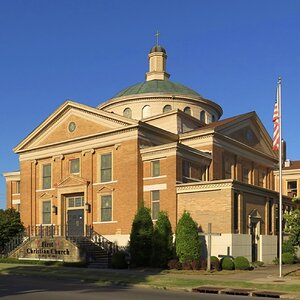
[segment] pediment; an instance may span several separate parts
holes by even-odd
[[[104,186],[100,188],[97,192],[98,193],[112,193],[114,190],[114,188],[106,187],[108,186]]]
[[[255,113],[250,113],[227,124],[217,129],[216,131],[229,138],[245,145],[259,151],[271,156],[274,156],[274,152],[272,149],[272,140],[265,128]]]
[[[42,200],[47,200],[53,198],[54,196],[46,192],[42,194],[39,198]]]
[[[259,213],[257,209],[254,209],[250,212],[249,217],[251,219],[255,219],[253,220],[257,219],[255,220],[261,219],[261,215]]]
[[[78,186],[87,186],[89,183],[89,181],[85,179],[75,175],[71,175],[69,176],[61,181],[61,182],[57,184],[57,188],[73,187]]]
[[[133,121],[118,115],[99,110],[99,109],[79,104],[71,101],[67,101],[51,115],[26,138],[14,149],[17,152],[50,145],[57,145],[57,144],[80,139],[107,132],[135,124]]]

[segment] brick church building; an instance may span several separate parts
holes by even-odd
[[[59,237],[86,235],[88,226],[108,240],[122,246],[127,245],[134,215],[142,202],[150,208],[154,223],[159,211],[167,211],[174,231],[183,211],[187,210],[205,233],[210,222],[214,232],[221,234],[212,237],[212,255],[230,254],[234,256],[242,255],[251,260],[271,262],[277,255],[278,194],[275,190],[273,173],[278,163],[277,155],[272,149],[272,140],[255,112],[246,113],[226,119],[220,119],[223,112],[218,104],[203,97],[195,91],[181,84],[171,81],[166,70],[167,53],[163,47],[156,45],[148,53],[149,67],[145,81],[123,89],[112,98],[95,108],[71,101],[66,101],[13,149],[19,157],[21,169],[17,172],[6,172],[7,208],[13,207],[20,211],[21,218],[26,228],[30,228],[33,236],[36,228],[56,228],[55,235]],[[283,197],[283,203],[286,210],[294,209],[290,197]]]

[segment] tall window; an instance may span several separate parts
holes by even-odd
[[[224,175],[224,179],[231,179],[232,177],[232,162],[225,157],[223,159],[223,165],[224,171],[223,169]]]
[[[242,181],[245,183],[249,183],[249,178],[250,170],[248,168],[244,167],[243,168],[242,172],[243,174]]]
[[[51,224],[51,202],[50,200],[48,201],[43,201],[42,204],[42,223],[45,224]]]
[[[185,106],[184,111],[186,114],[191,115],[191,108],[190,107],[186,107]]]
[[[189,177],[187,178],[191,177],[190,174],[191,176],[190,171],[190,162],[189,162],[185,160],[183,160],[182,165],[182,173],[183,177]]]
[[[234,232],[237,233],[238,231],[239,218],[238,209],[238,200],[239,196],[238,193],[234,193],[234,197],[233,210],[233,215],[234,219],[233,222],[234,228]]]
[[[128,118],[132,118],[132,110],[129,108],[125,108],[123,112],[123,116]]]
[[[265,185],[266,173],[261,171],[259,171],[259,186],[264,187],[265,187]]]
[[[151,107],[148,105],[147,105],[143,107],[142,112],[142,119],[143,119],[147,118],[151,116]]]
[[[289,197],[297,197],[297,181],[288,181],[287,184],[287,192]]]
[[[47,189],[51,188],[51,164],[45,164],[44,166],[43,164],[42,171],[42,187],[43,189]]]
[[[171,105],[165,105],[163,108],[163,113],[166,113],[172,110],[172,109]]]
[[[160,210],[160,191],[158,190],[156,191],[151,191],[151,208],[152,218],[153,220],[157,220],[158,218],[158,214]]]
[[[100,181],[103,182],[108,182],[112,180],[112,154],[110,153],[106,154],[101,155],[101,175]]]
[[[203,109],[200,113],[200,121],[204,123],[205,123],[205,112]]]
[[[152,177],[155,177],[160,176],[160,161],[158,160],[154,161],[152,161],[151,164],[151,173]]]
[[[16,181],[16,188],[15,192],[16,194],[20,194],[20,181]]]
[[[104,195],[102,196],[101,197],[101,222],[113,221],[112,220],[112,196],[110,195]]]
[[[70,160],[70,173],[73,174],[79,174],[80,170],[80,162],[79,158],[75,159]]]

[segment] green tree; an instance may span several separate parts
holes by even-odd
[[[152,260],[151,265],[158,267],[162,267],[162,268],[166,267],[169,260],[172,256],[173,244],[173,237],[171,224],[169,220],[167,212],[159,212],[157,221],[154,227],[153,237]]]
[[[199,260],[201,253],[201,243],[198,235],[198,231],[197,224],[191,217],[189,213],[185,211],[182,216],[177,225],[176,232],[176,253],[181,263],[190,262],[194,260]]]
[[[11,209],[1,210],[0,211],[0,249],[3,249],[4,245],[8,242],[14,237],[18,234],[24,231],[24,228],[21,222],[20,218],[20,214],[14,209],[9,208]]]
[[[289,241],[295,246],[300,246],[300,210],[298,209],[295,210],[290,212],[291,213],[284,214],[284,218],[286,221],[285,232],[289,233]]]
[[[138,209],[133,221],[132,226],[130,237],[130,251],[132,263],[133,263],[137,266],[149,266],[150,264],[152,249],[153,225],[149,209],[143,206]]]

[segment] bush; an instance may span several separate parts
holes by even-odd
[[[168,264],[167,263],[169,269],[175,269],[180,270],[182,269],[182,265],[181,264],[178,260],[179,259],[173,259],[169,261]]]
[[[234,265],[233,260],[229,257],[224,257],[223,259],[222,257],[221,264],[221,268],[224,270],[232,270],[234,269]]]
[[[237,256],[239,257],[234,258],[233,262],[234,264],[234,268],[237,270],[249,270],[250,268],[250,264],[248,259],[242,256]]]
[[[126,259],[127,253],[124,251],[119,251],[115,253],[114,253],[112,257],[112,267],[115,268],[120,269],[124,269],[128,267],[127,263],[125,257]]]
[[[159,267],[166,268],[168,260],[172,257],[173,243],[173,237],[171,225],[168,216],[166,212],[159,212],[157,221],[154,228],[153,236],[151,265],[155,267]]]
[[[290,253],[283,253],[282,256],[282,263],[285,264],[293,264],[295,260],[294,257],[294,255]]]
[[[198,233],[197,225],[188,212],[184,212],[177,225],[176,232],[176,253],[181,263],[187,262],[191,262],[194,260],[199,260],[201,252],[201,243],[199,238]]]
[[[200,270],[201,268],[201,264],[200,260],[195,260],[191,262],[191,268],[194,270]]]
[[[220,271],[221,270],[221,266],[219,258],[215,256],[211,256],[211,268],[212,270],[216,270]]]
[[[289,253],[293,254],[294,257],[296,254],[296,248],[292,243],[290,240],[286,240],[288,241],[283,241],[282,246],[282,253]]]
[[[153,225],[149,209],[143,206],[138,209],[133,221],[132,226],[130,237],[130,252],[133,264],[137,266],[149,266],[150,264],[152,249]]]

